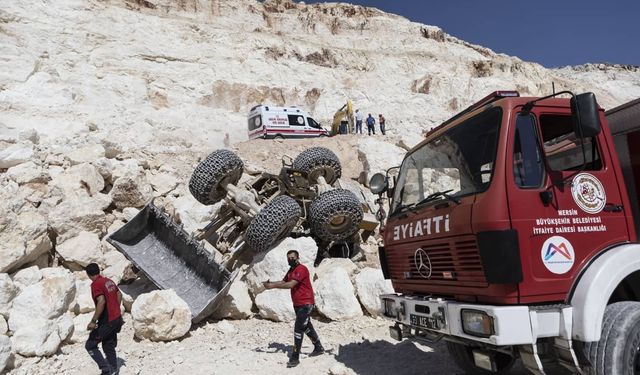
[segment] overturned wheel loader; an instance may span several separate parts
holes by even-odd
[[[337,156],[327,148],[315,147],[306,150],[293,159],[286,156],[282,158],[282,167],[278,175],[263,172],[255,175],[246,183],[239,183],[245,166],[239,156],[228,150],[217,150],[206,157],[195,169],[189,182],[189,190],[196,200],[205,205],[223,202],[221,208],[208,225],[189,235],[168,215],[151,202],[133,219],[109,237],[108,241],[128,258],[161,289],[172,289],[189,304],[195,323],[212,313],[226,293],[236,274],[233,270],[250,254],[268,251],[286,237],[312,236],[318,245],[320,258],[330,256],[353,257],[359,250],[359,244],[375,230],[377,223],[362,192],[347,181],[340,180],[342,169]],[[206,241],[223,255],[221,263],[206,249],[202,241]]]

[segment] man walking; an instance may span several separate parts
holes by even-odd
[[[356,109],[355,113],[356,127],[354,133],[357,133],[362,134],[362,128],[363,116],[361,112],[359,112],[359,109]]]
[[[369,112],[367,120],[368,134],[369,135],[371,135],[372,132],[375,136],[375,119]]]
[[[380,128],[381,134],[384,135],[386,134],[386,121],[385,117],[381,114],[379,114],[379,121],[378,121]]]
[[[314,350],[308,356],[316,356],[324,353],[324,349],[320,342],[319,338],[310,320],[310,315],[315,305],[313,290],[309,274],[308,268],[299,262],[299,253],[295,250],[291,250],[287,252],[287,257],[290,268],[282,281],[272,282],[271,281],[263,282],[264,287],[267,289],[279,288],[280,289],[290,289],[296,317],[294,328],[294,347],[290,358],[287,367],[296,367],[299,363],[299,356],[304,334],[308,336],[314,345]]]
[[[95,305],[95,311],[91,321],[86,328],[91,331],[85,347],[89,354],[99,367],[102,375],[116,375],[119,373],[117,363],[116,349],[117,343],[117,336],[123,324],[120,307],[122,298],[122,295],[117,286],[113,281],[101,275],[99,267],[96,263],[91,263],[84,269],[92,282],[91,287],[91,292]],[[106,361],[102,354],[98,348],[98,343],[102,343],[102,348],[106,357]]]

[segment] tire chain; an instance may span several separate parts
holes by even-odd
[[[213,152],[200,162],[192,174],[189,184],[189,189],[193,197],[201,203],[205,205],[211,205],[223,199],[227,191],[219,191],[219,184],[227,177],[237,173],[237,179],[228,182],[235,184],[241,176],[244,165],[241,159],[232,151],[221,149]]]
[[[249,225],[245,233],[245,242],[257,253],[267,251],[279,240],[288,235],[295,226],[299,219],[302,213],[301,207],[292,197],[282,195],[277,197],[259,212]]]
[[[310,207],[310,223],[313,233],[321,239],[327,241],[338,241],[346,239],[356,233],[363,218],[363,212],[361,204],[357,198],[351,191],[342,189],[333,189],[322,194],[313,201]],[[337,214],[341,214],[351,218],[351,226],[346,230],[341,233],[331,233],[328,229],[331,219]]]
[[[307,149],[298,155],[293,162],[293,168],[307,172],[308,174],[317,169],[323,167],[330,167],[334,172],[334,180],[326,182],[331,185],[336,180],[341,177],[341,171],[342,171],[340,162],[337,156],[329,149],[322,147],[313,147],[308,149]],[[310,181],[311,183],[315,183],[317,181]]]

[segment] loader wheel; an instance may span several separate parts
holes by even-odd
[[[312,232],[321,239],[327,241],[340,241],[348,238],[358,231],[359,226],[363,218],[363,212],[361,204],[355,195],[350,191],[342,189],[335,189],[326,192],[317,197],[312,203],[310,207],[310,222]]]
[[[618,374],[640,374],[640,302],[625,302],[612,303],[606,307],[603,320],[601,337],[598,342],[584,343],[585,351],[592,366],[586,368],[586,374],[593,375]]]
[[[337,156],[329,149],[322,147],[312,147],[299,154],[295,159],[292,165],[294,169],[300,170],[306,172],[310,183],[315,185],[319,176],[323,176],[328,184],[332,185],[337,179],[341,177],[341,165]]]
[[[213,152],[205,159],[201,161],[194,171],[189,182],[189,189],[194,198],[204,205],[210,205],[219,201],[225,197],[227,193],[223,186],[227,183],[236,184],[241,177],[243,170],[243,162],[236,154],[228,150],[221,149]]]
[[[458,343],[447,341],[446,344],[450,355],[458,367],[463,370],[465,374],[478,375],[503,374],[507,374],[515,362],[515,358],[507,354],[499,352],[494,352],[496,367],[496,372],[489,371],[476,366],[474,362],[473,355],[471,347]]]
[[[245,242],[257,253],[269,250],[278,242],[290,234],[302,214],[300,206],[294,199],[288,196],[278,196],[258,213],[249,225],[245,233]]]

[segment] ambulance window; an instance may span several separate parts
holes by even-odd
[[[516,128],[514,144],[513,165],[513,172],[516,185],[525,188],[535,188],[541,186],[543,182],[544,172],[544,167],[539,139],[536,133],[535,121],[533,115],[529,114],[525,115],[519,113],[516,119]]]
[[[289,125],[292,126],[303,126],[305,125],[304,116],[300,115],[288,115]]]
[[[307,119],[309,126],[314,128],[321,129],[320,123],[319,125],[313,118],[308,117]]]
[[[602,164],[598,151],[597,141],[595,137],[590,139],[579,140],[574,134],[572,117],[568,115],[540,115],[540,124],[543,138],[544,150],[549,167],[555,171],[573,171],[581,169],[584,161],[583,157],[581,143],[584,143],[584,147],[586,155],[586,163],[585,170],[601,170]]]

